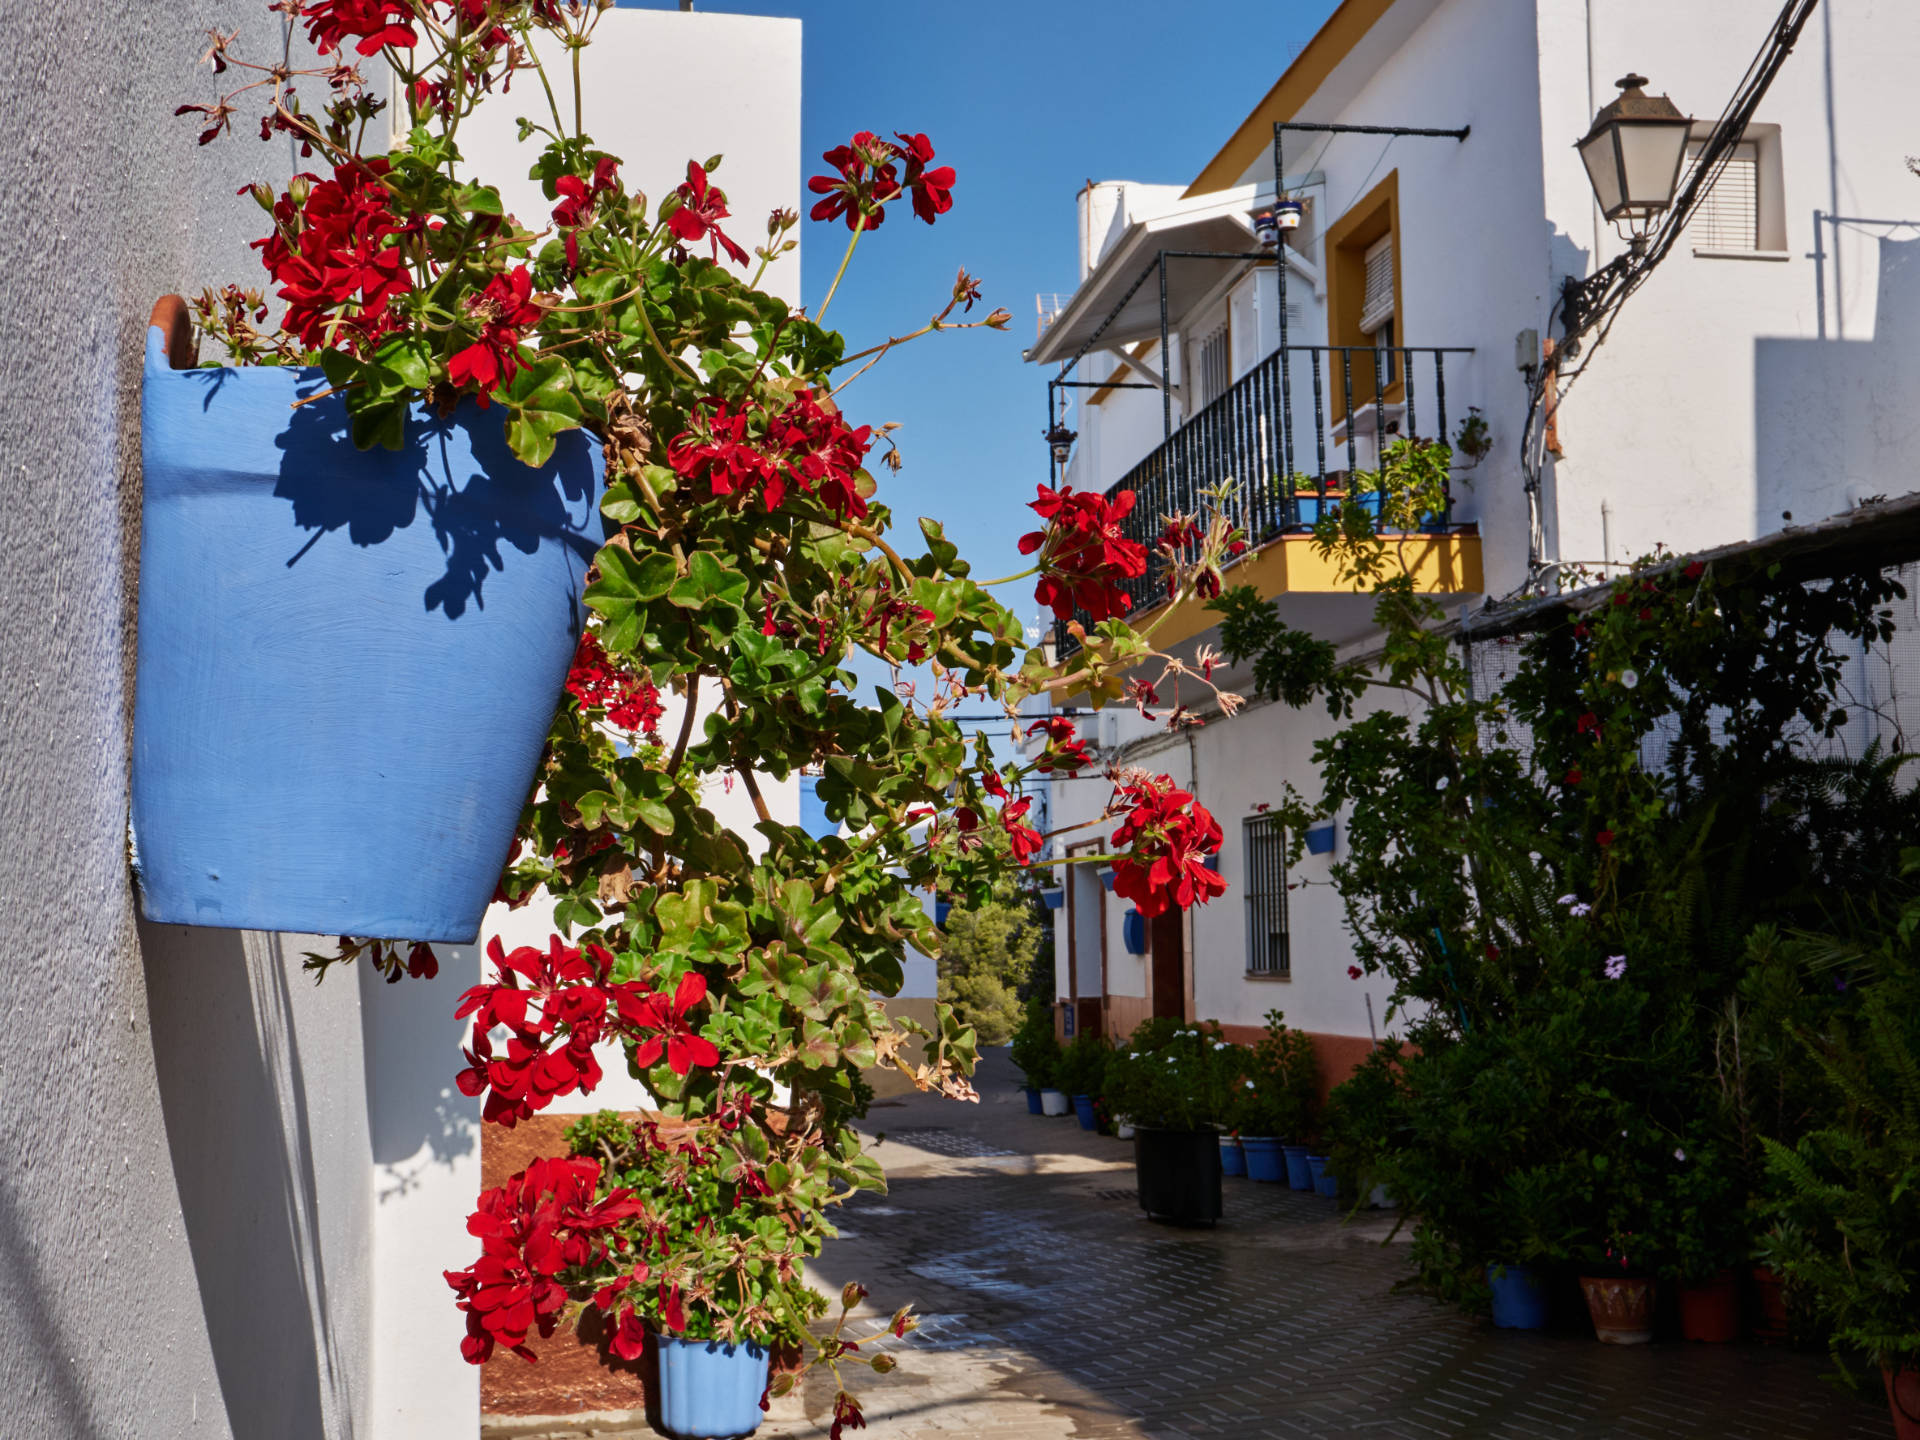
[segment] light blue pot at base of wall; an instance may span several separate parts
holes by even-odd
[[[320,371],[279,367],[171,370],[160,328],[149,329],[142,406],[144,476],[131,818],[134,861],[146,917],[164,923],[470,943],[501,875],[585,618],[584,573],[600,543],[601,446],[583,431],[564,432],[548,465],[530,470],[506,447],[504,409],[462,402],[448,418],[416,404],[399,451],[355,449],[340,396],[292,405],[327,388]]]
[[[768,1386],[769,1358],[765,1348],[749,1343],[736,1345],[654,1336],[658,1356],[660,1428],[681,1440],[727,1440],[754,1432],[764,1416],[759,1403]]]

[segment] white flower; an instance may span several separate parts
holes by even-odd
[[[1436,783],[1435,786],[1436,791],[1445,791],[1448,787],[1450,782],[1449,777],[1442,776]]]
[[[1678,1161],[1686,1161],[1686,1154],[1682,1148],[1676,1148],[1674,1152],[1674,1158]]]
[[[1216,1051],[1228,1048],[1228,1043],[1223,1041],[1215,1041],[1212,1046]]]
[[[1592,908],[1590,904],[1580,903],[1572,905],[1569,909],[1569,915],[1574,918],[1583,918],[1590,914]]]
[[[1623,976],[1627,964],[1625,955],[1609,956],[1605,964],[1605,976],[1611,980],[1617,980]]]
[[[1254,1082],[1250,1080],[1246,1080],[1244,1083],[1246,1088],[1250,1090],[1256,1088]]]
[[[1557,898],[1555,903],[1562,906],[1570,906],[1577,903],[1577,896],[1573,894],[1568,894]]]
[[[1640,678],[1635,670],[1630,668],[1621,672],[1620,681],[1625,688],[1632,689],[1636,688]]]

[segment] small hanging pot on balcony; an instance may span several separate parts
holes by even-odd
[[[563,433],[548,464],[530,469],[507,448],[504,410],[462,402],[448,417],[416,404],[400,451],[355,449],[344,403],[317,370],[284,367],[194,368],[186,306],[172,295],[157,304],[147,336],[142,408],[144,472],[131,834],[144,914],[154,922],[458,942],[472,941],[502,871],[585,617],[582,602],[587,567],[600,542],[601,448],[579,429]]]
[[[1299,228],[1302,223],[1304,212],[1304,202],[1297,199],[1280,199],[1274,207],[1274,217],[1279,229],[1288,230]]]

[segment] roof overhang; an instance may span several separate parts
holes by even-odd
[[[1182,204],[1179,209],[1131,224],[1024,358],[1033,363],[1052,364],[1069,360],[1096,337],[1102,349],[1160,337],[1160,286],[1152,277],[1139,284],[1117,314],[1112,313],[1124,295],[1154,267],[1161,251],[1191,251],[1254,254],[1259,248],[1253,236],[1252,215],[1257,205],[1272,198],[1272,186],[1245,185]],[[1174,261],[1167,266],[1168,315],[1176,323],[1219,286],[1231,267],[1225,261]],[[1289,249],[1285,250],[1294,270],[1317,286],[1320,274],[1311,264]]]

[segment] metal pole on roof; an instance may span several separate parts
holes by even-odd
[[[1289,513],[1285,517],[1285,523],[1293,522],[1291,476],[1294,470],[1291,413],[1290,366],[1288,342],[1287,262],[1285,256],[1287,245],[1285,232],[1280,230],[1276,251],[1279,349],[1280,353],[1282,429],[1281,481]],[[1273,155],[1275,186],[1274,202],[1276,217],[1284,186],[1283,131],[1277,124],[1273,136]],[[1273,483],[1273,477],[1268,477],[1267,483]]]
[[[1165,251],[1160,251],[1156,261],[1159,271],[1159,335],[1163,409],[1163,444],[1170,441],[1172,433],[1169,346],[1168,290]]]

